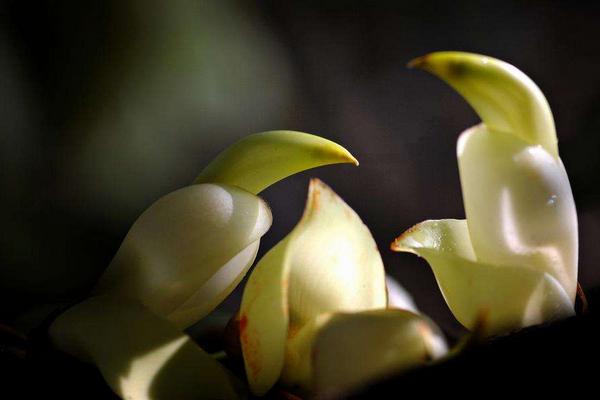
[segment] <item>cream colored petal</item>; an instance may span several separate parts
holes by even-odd
[[[241,309],[241,337],[246,369],[252,391],[259,395],[265,393],[279,378],[284,364],[286,339],[322,313],[342,311],[352,312],[386,307],[385,275],[382,262],[376,245],[368,229],[352,209],[327,186],[318,180],[312,180],[305,212],[301,220],[291,233],[260,261],[251,275],[244,292]]]
[[[261,241],[257,240],[240,252],[226,263],[187,300],[169,315],[168,319],[172,321],[179,326],[188,326],[198,321],[197,315],[207,315],[231,293],[238,285],[254,262]]]
[[[573,197],[567,175],[560,159],[554,158],[540,146],[533,146],[511,135],[490,130],[484,125],[478,125],[462,134],[457,145],[458,161],[464,201],[470,236],[478,260],[484,263],[532,268],[549,274],[558,280],[570,298],[574,301],[577,281],[578,246],[577,216]]]
[[[285,344],[287,339],[289,318],[287,297],[288,273],[288,242],[292,236],[288,236],[268,252],[258,263],[252,272],[244,289],[240,312],[240,339],[247,378],[252,392],[259,396],[265,394],[279,379],[284,364],[285,354]]]
[[[335,314],[322,325],[315,337],[312,349],[307,353],[312,359],[313,366],[312,373],[313,380],[312,391],[319,395],[337,395],[379,379],[419,366],[446,354],[447,348],[443,336],[437,327],[427,319],[408,311],[387,309],[347,314]]]
[[[96,294],[112,293],[137,299],[157,314],[175,320],[181,329],[200,319],[214,308],[234,287],[254,259],[259,238],[269,229],[272,218],[269,208],[263,200],[248,192],[231,186],[211,184],[189,186],[171,193],[158,200],[141,215],[131,228],[110,265],[101,278],[95,289]],[[192,305],[197,298],[206,302],[201,305]],[[218,283],[218,287],[206,287],[207,282]],[[180,307],[185,304],[185,316]]]
[[[306,209],[301,221],[294,230],[289,249],[291,253],[289,275],[288,305],[290,312],[290,322],[292,327],[300,326],[322,313],[343,311],[352,312],[376,308],[386,308],[387,301],[384,266],[376,244],[369,230],[356,213],[338,196],[327,186],[319,180],[313,179],[310,186]]]
[[[480,318],[485,318],[486,332],[491,334],[536,324],[546,321],[573,315],[573,303],[558,281],[550,274],[520,265],[512,266],[491,264],[476,261],[470,245],[466,221],[454,220],[424,221],[408,230],[392,244],[392,250],[410,252],[425,258],[431,267],[446,301],[457,320],[467,328],[472,329]]]
[[[343,147],[329,140],[314,135],[291,131],[269,131],[248,136],[242,139],[219,154],[200,174],[196,179],[195,183],[222,183],[240,187],[252,193],[257,194],[272,184],[290,175],[309,169],[330,164],[345,163],[352,163],[358,166],[358,161]]]
[[[107,296],[91,298],[71,308],[57,318],[50,328],[50,337],[56,346],[67,353],[96,365],[111,388],[122,398],[136,400],[234,399],[241,398],[239,392],[239,382],[220,365],[174,326],[138,304]]]
[[[482,55],[459,52],[436,52],[413,60],[409,65],[429,71],[445,81],[461,94],[472,106],[485,124],[490,128],[510,133],[531,144],[539,144],[554,157],[558,157],[557,141],[553,117],[548,102],[536,84],[522,72],[508,63]]]

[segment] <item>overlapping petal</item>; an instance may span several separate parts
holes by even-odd
[[[249,136],[223,152],[200,176],[195,184],[168,194],[151,205],[132,226],[113,260],[94,289],[94,297],[75,306],[60,316],[51,326],[51,335],[57,347],[77,357],[96,364],[117,394],[124,398],[139,399],[238,398],[235,382],[223,368],[180,332],[213,310],[238,284],[254,261],[262,235],[270,228],[272,216],[269,207],[255,194],[280,179],[297,172],[322,165],[347,162],[357,164],[356,160],[342,147],[325,139],[297,132],[276,131]]]
[[[434,323],[422,316],[406,310],[388,309],[367,311],[356,313],[338,313],[331,316],[315,338],[311,353],[313,366],[313,391],[322,395],[331,395],[343,393],[367,383],[406,371],[429,360],[434,360],[445,355],[447,348],[442,334]]]
[[[273,131],[247,136],[224,151],[197,177],[196,184],[171,193],[160,199],[145,211],[133,225],[112,262],[101,278],[95,290],[97,294],[112,293],[137,299],[156,313],[169,319],[184,328],[196,322],[211,311],[236,287],[254,261],[261,237],[271,226],[271,214],[267,205],[254,194],[283,178],[308,168],[337,163],[357,163],[356,159],[344,148],[329,140],[305,133],[286,131]]]
[[[406,232],[391,245],[393,250],[413,252],[427,259],[433,269],[446,300],[457,319],[471,329],[480,315],[486,315],[490,333],[531,325],[572,314],[577,285],[578,243],[576,210],[568,178],[558,154],[554,124],[548,103],[538,87],[523,73],[507,63],[480,55],[456,52],[439,52],[416,59],[412,65],[429,71],[446,81],[470,103],[484,122],[465,131],[458,140],[457,153],[466,217],[466,221],[449,220],[424,222]]]
[[[267,231],[271,224],[271,214],[268,206],[262,199],[239,188],[224,185],[203,184],[189,186],[171,193],[158,200],[141,215],[131,228],[110,265],[101,278],[94,292],[100,294],[112,294],[136,299],[157,314],[171,319],[183,328],[197,321],[213,309],[232,289],[231,285],[242,277],[254,259],[260,237]]]
[[[410,252],[425,258],[431,267],[444,297],[453,314],[461,324],[470,329],[474,328],[482,320],[488,333],[500,332],[523,326],[527,326],[572,315],[574,313],[573,302],[560,284],[550,273],[520,265],[509,265],[485,263],[477,260],[470,241],[466,220],[429,220],[416,225],[397,238],[392,245],[392,250]]]
[[[91,298],[71,308],[57,318],[50,330],[50,336],[58,348],[74,356],[95,364],[111,388],[123,399],[147,400],[188,399],[237,399],[243,397],[243,390],[240,382],[194,343],[176,327],[169,322],[157,316],[139,304],[110,296],[102,296]]]
[[[409,330],[401,319],[409,314],[422,321],[418,316],[407,311],[387,310],[386,282],[383,264],[375,242],[368,229],[352,209],[328,187],[318,180],[311,180],[305,214],[292,232],[260,261],[251,275],[244,292],[240,314],[240,335],[246,370],[251,389],[257,395],[265,394],[278,380],[289,386],[297,386],[312,392],[345,389],[379,375],[381,371],[390,372],[401,365],[412,366],[422,363],[430,353],[413,348],[408,349],[403,346],[414,339],[422,344],[424,331]],[[328,366],[336,362],[346,366],[354,372],[337,376],[333,386],[324,385],[319,374],[329,375]],[[355,350],[345,354],[341,343],[330,343],[329,331],[338,332],[340,339],[357,343]],[[385,346],[380,346],[374,342],[389,335],[396,337],[398,346],[386,351]],[[361,351],[366,359],[373,359],[373,365],[366,369],[355,361]],[[323,351],[317,365],[314,356],[319,348]],[[337,330],[346,322],[351,331]],[[378,355],[387,357],[385,362],[377,364]],[[380,309],[382,314],[363,314]],[[323,350],[320,340],[327,344]]]
[[[241,338],[247,374],[251,387],[256,394],[263,394],[278,380],[284,367],[286,340],[321,313],[344,311],[350,312],[386,307],[385,276],[382,262],[376,245],[368,229],[352,209],[319,180],[311,180],[307,204],[302,219],[290,234],[270,251],[258,264],[250,277],[244,292],[241,308]]]
[[[458,161],[465,209],[471,241],[478,261],[502,265],[517,265],[548,273],[558,280],[572,301],[575,297],[577,282],[578,244],[576,208],[567,175],[560,159],[555,158],[539,146],[531,145],[518,138],[506,133],[494,131],[482,124],[463,132],[458,143]]]

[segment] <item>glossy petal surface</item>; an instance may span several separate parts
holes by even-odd
[[[227,371],[174,326],[138,304],[113,297],[102,296],[91,298],[73,307],[58,317],[50,329],[50,336],[57,347],[74,356],[95,364],[113,390],[124,399],[142,400],[197,399],[237,399],[242,397],[237,392],[239,383]]]
[[[458,52],[437,52],[414,60],[411,65],[429,71],[447,82],[462,95],[482,119],[483,123],[465,131],[458,140],[457,153],[466,217],[466,221],[449,220],[424,222],[406,232],[391,245],[393,250],[413,252],[427,259],[449,306],[458,320],[467,327],[473,328],[477,320],[485,316],[489,334],[539,323],[572,314],[577,285],[578,246],[577,215],[568,177],[558,155],[557,140],[552,113],[542,92],[525,74],[507,63],[482,55]]]
[[[332,315],[319,330],[310,353],[313,360],[313,391],[318,394],[325,395],[339,394],[378,379],[424,364],[428,361],[445,355],[447,350],[443,336],[436,326],[423,317],[408,311],[387,309],[346,314],[340,313]]]
[[[171,319],[183,328],[197,321],[213,309],[234,288],[254,259],[259,238],[271,227],[271,212],[263,200],[243,190],[226,185],[202,184],[189,186],[171,193],[158,200],[141,215],[131,228],[110,265],[101,278],[95,290],[96,294],[114,294],[136,299],[159,315]]]
[[[577,214],[568,178],[562,163],[539,146],[533,146],[511,135],[490,130],[484,125],[479,125],[462,133],[458,145],[458,161],[464,202],[470,237],[478,261],[499,265],[513,265],[548,273],[558,280],[573,301],[577,284],[578,245],[577,224]]]
[[[242,139],[219,154],[197,177],[195,183],[222,183],[239,187],[252,193],[257,194],[272,184],[290,175],[309,169],[330,164],[347,163],[358,165],[358,161],[344,148],[334,142],[314,135],[292,131],[269,131],[248,136]]]
[[[480,318],[484,318],[486,330],[490,333],[503,331],[517,327],[533,325],[544,321],[562,318],[574,314],[573,303],[558,281],[548,273],[520,266],[490,264],[477,261],[469,240],[467,224],[465,220],[429,220],[421,223],[408,230],[392,244],[392,250],[411,252],[425,258],[433,270],[437,281],[447,303],[457,320],[467,328],[472,329]]]
[[[251,275],[244,292],[241,309],[241,337],[246,369],[252,391],[259,395],[265,393],[279,378],[285,363],[286,341],[322,313],[343,311],[352,312],[386,307],[385,276],[381,259],[375,243],[368,229],[352,209],[328,187],[318,180],[312,180],[305,212],[301,220],[291,233],[260,261]]]

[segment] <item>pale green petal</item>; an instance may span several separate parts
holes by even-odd
[[[291,131],[269,131],[248,136],[240,140],[219,154],[200,174],[196,179],[195,183],[222,183],[239,187],[252,193],[257,194],[274,183],[290,175],[309,169],[330,164],[345,163],[352,163],[358,166],[358,161],[343,147],[329,140],[314,135]]]
[[[573,302],[557,280],[550,274],[520,265],[515,266],[490,264],[476,261],[470,244],[466,221],[454,220],[433,220],[420,223],[407,231],[392,244],[392,250],[410,252],[425,258],[431,267],[446,301],[457,320],[467,328],[472,329],[480,318],[484,318],[486,333],[496,333],[574,315]]]
[[[311,391],[316,394],[334,396],[385,377],[419,366],[446,354],[447,348],[443,336],[437,327],[427,319],[406,310],[389,309],[352,313],[338,313],[331,316],[318,330],[311,348],[302,352],[306,358],[312,359],[312,380]]]
[[[272,219],[270,210],[263,200],[250,193],[235,187],[212,184],[202,184],[189,186],[171,193],[158,200],[141,215],[131,228],[110,265],[101,278],[95,290],[96,294],[110,293],[133,298],[138,300],[158,315],[172,319],[179,327],[184,328],[197,321],[209,312],[235,287],[254,259],[259,239],[269,229]]]
[[[514,135],[531,144],[540,144],[554,157],[558,157],[557,140],[553,118],[547,100],[536,84],[522,72],[508,63],[482,55],[459,52],[436,52],[413,60],[409,65],[429,71],[447,82],[468,101],[488,127]]]
[[[109,296],[91,298],[71,308],[57,318],[50,328],[50,337],[58,348],[78,358],[96,365],[111,388],[123,399],[141,400],[230,399],[242,398],[237,392],[239,383],[227,371],[174,326],[138,304]]]
[[[238,285],[254,262],[261,241],[257,240],[228,261],[188,299],[174,311],[169,314],[168,319],[172,321],[179,326],[189,326],[191,323],[199,320],[198,316],[204,316],[208,314],[230,294]]]
[[[288,273],[288,237],[268,252],[258,263],[252,272],[244,289],[240,312],[240,339],[247,378],[252,392],[259,396],[265,394],[278,380],[284,364],[285,354],[285,344],[287,339],[289,318],[287,297]]]
[[[322,313],[342,311],[352,312],[386,307],[385,273],[377,247],[368,229],[353,210],[328,187],[318,180],[312,180],[305,212],[301,220],[291,233],[260,261],[251,275],[244,292],[241,309],[241,337],[246,369],[252,391],[259,395],[265,393],[279,378],[284,364],[286,339]]]
[[[314,342],[317,335],[320,331],[329,321],[335,313],[322,313],[303,325],[299,328],[290,332],[287,339],[285,350],[285,362],[281,374],[281,382],[288,387],[299,387],[307,392],[313,392],[314,386],[313,366]]]
[[[464,202],[470,237],[478,260],[488,264],[518,266],[522,268],[532,268],[552,275],[562,286],[570,298],[574,301],[577,281],[578,245],[577,216],[573,197],[567,175],[560,159],[553,157],[539,146],[532,146],[516,137],[488,129],[485,125],[478,125],[462,134],[457,145],[458,161]]]
[[[387,301],[384,266],[375,241],[367,227],[350,207],[326,185],[319,180],[313,179],[310,186],[306,209],[301,221],[295,229],[288,249],[294,257],[290,258],[288,302],[291,326],[300,326],[322,313],[343,311],[352,312],[375,308],[386,308]]]

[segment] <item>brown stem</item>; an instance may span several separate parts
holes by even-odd
[[[579,282],[577,284],[577,288],[575,306],[575,310],[577,315],[582,315],[587,313],[588,311],[588,302],[585,294]]]

